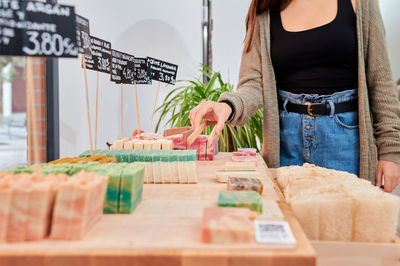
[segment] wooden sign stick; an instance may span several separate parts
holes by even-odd
[[[152,132],[152,126],[154,115],[156,108],[158,96],[160,87],[160,83],[161,83],[159,80],[158,84],[156,94],[154,105],[152,114],[150,124],[150,132]]]
[[[33,140],[33,155],[35,172],[37,173],[40,171],[40,167],[39,162],[40,164],[39,146],[38,137],[37,132],[38,134],[37,121],[34,90],[33,73],[33,65],[32,58],[27,56],[27,96],[29,104],[30,109],[32,130],[31,132]]]
[[[121,141],[123,138],[123,84],[121,81]]]
[[[27,130],[28,134],[27,135],[27,165],[30,166],[31,166],[32,162],[32,155],[31,151],[32,147],[32,135],[28,133],[32,133],[32,122],[31,105],[30,94],[27,88],[28,88],[28,82],[26,82],[26,97],[27,107],[26,112]],[[28,70],[28,65],[26,70],[27,72]]]
[[[99,73],[97,70],[97,75],[96,92],[96,109],[95,126],[95,144],[94,149],[96,152],[97,148],[97,133],[98,117],[98,97],[99,81]]]
[[[82,61],[82,65],[84,70],[85,88],[86,92],[86,104],[88,123],[89,136],[90,146],[91,156],[93,156],[93,145],[92,141],[91,124],[90,119],[89,104],[88,87],[87,80],[86,65],[85,61],[84,54],[81,54]]]
[[[135,96],[136,104],[136,108],[137,124],[137,129],[139,133],[140,131],[140,125],[139,114],[138,99],[137,92],[136,79],[134,82]]]

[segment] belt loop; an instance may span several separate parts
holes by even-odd
[[[329,100],[328,102],[330,106],[330,115],[328,115],[332,118],[335,113],[335,105],[332,100]]]
[[[283,104],[283,107],[285,114],[288,114],[288,112],[286,108],[287,104],[289,100],[289,98],[285,98],[285,100]]]

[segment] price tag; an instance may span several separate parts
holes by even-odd
[[[293,235],[288,223],[283,221],[276,222],[266,221],[261,221],[255,220],[255,238],[258,243],[279,244],[283,244],[294,245],[296,244],[296,240]]]
[[[151,80],[147,65],[147,58],[135,58],[134,68],[136,84],[152,84],[152,80]]]
[[[81,16],[76,14],[76,26],[77,42],[78,50],[80,54],[91,54],[91,46],[90,35],[89,20]]]
[[[147,59],[148,67],[151,79],[170,84],[174,85],[176,81],[176,79],[178,67],[177,65],[173,64],[163,61],[149,57]]]
[[[78,57],[78,52],[76,36],[75,11],[73,6],[54,4],[32,1],[4,0],[0,0],[0,54],[3,55],[39,56],[44,57]]]
[[[135,57],[131,55],[123,53],[122,55],[122,59],[127,63],[123,66],[122,73],[122,83],[125,84],[134,84],[135,76],[134,65],[135,61]]]
[[[112,64],[111,71],[111,77],[110,75],[111,81],[112,81],[118,84],[120,84],[122,81],[122,71],[124,62],[126,64],[127,62],[122,60],[122,52],[112,49],[112,55],[111,66]]]
[[[88,69],[94,70],[105,73],[110,73],[111,71],[111,43],[93,36],[90,36],[91,44],[91,55],[85,55],[85,61],[87,70]]]

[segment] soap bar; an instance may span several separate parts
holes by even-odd
[[[262,199],[259,193],[258,193],[254,191],[221,191],[218,198],[218,206],[225,207],[246,207],[257,212],[258,213],[262,213]]]
[[[217,182],[224,183],[225,183],[228,181],[228,177],[232,176],[235,177],[245,177],[260,178],[260,173],[256,171],[252,170],[243,170],[233,171],[227,170],[229,171],[223,170],[217,170],[216,174],[216,178]]]
[[[201,241],[204,243],[250,243],[254,241],[254,224],[252,220],[256,217],[256,213],[246,208],[218,207],[207,207],[203,209],[203,214],[201,228]]]
[[[229,177],[228,179],[227,188],[228,191],[255,191],[259,193],[261,195],[263,191],[263,185],[261,181],[257,178],[234,177]]]
[[[106,194],[106,198],[104,206],[104,213],[117,213],[118,211],[119,194],[121,177],[122,173],[122,168],[117,167],[113,167],[105,172],[109,177]]]
[[[142,199],[143,185],[143,181],[144,171],[145,167],[143,163],[134,163],[134,164],[126,167],[123,172],[121,179],[120,196],[119,206],[118,213],[129,213],[133,212]]]
[[[93,173],[80,172],[76,175],[72,176],[69,180],[61,185],[58,191],[53,211],[51,231],[50,238],[54,240],[71,240],[82,239],[84,235],[102,216],[104,200],[104,195],[106,191],[108,177],[97,175]]]
[[[256,170],[256,166],[255,162],[251,161],[252,162],[226,162],[225,165],[225,170]]]
[[[11,210],[12,188],[12,184],[13,180],[9,179],[8,178],[4,176],[0,181],[0,242],[2,242],[6,239],[8,224],[9,219]]]

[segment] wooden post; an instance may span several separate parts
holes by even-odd
[[[96,152],[97,148],[97,130],[98,126],[97,128],[98,122],[98,97],[99,81],[99,73],[97,70],[96,74],[97,73],[96,92],[96,109],[95,126],[95,144],[94,149]]]
[[[135,97],[136,105],[136,109],[137,125],[137,129],[139,133],[140,131],[140,121],[138,102],[137,90],[136,79],[134,82]]]
[[[121,80],[121,141],[123,138],[123,84]]]
[[[84,71],[85,86],[86,92],[86,104],[87,114],[88,124],[89,136],[90,146],[91,156],[93,156],[93,145],[92,141],[91,124],[90,118],[89,103],[88,89],[87,78],[86,68],[85,59],[85,55],[83,54],[81,54],[82,62],[82,64]]]
[[[40,161],[39,146],[38,137],[37,118],[36,111],[34,90],[33,73],[33,66],[32,57],[27,57],[26,61],[27,67],[27,97],[28,103],[29,113],[31,116],[31,131],[33,143],[33,158],[35,171],[36,173],[40,171]],[[29,150],[28,148],[28,152],[30,152]]]
[[[150,132],[152,132],[152,126],[154,115],[156,108],[158,96],[160,87],[160,83],[161,83],[159,80],[158,84],[156,94],[154,105],[152,114],[150,124]]]

